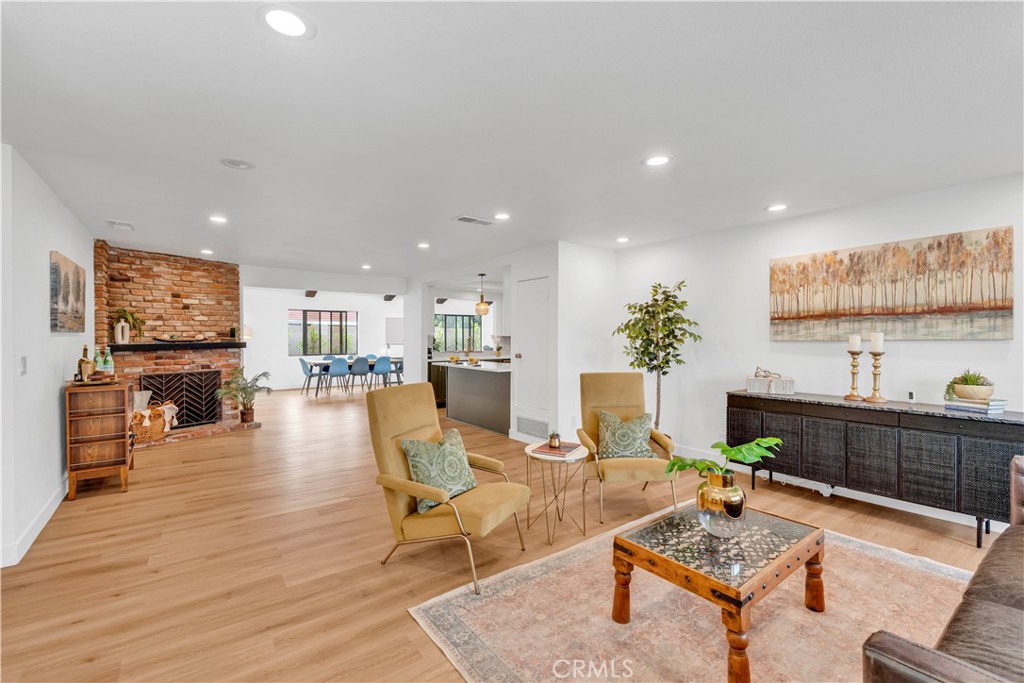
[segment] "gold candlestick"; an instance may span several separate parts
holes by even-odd
[[[850,393],[843,397],[849,401],[861,401],[865,399],[859,395],[858,385],[859,363],[859,356],[863,352],[859,351],[847,351],[851,357],[851,388]]]
[[[869,351],[873,358],[872,369],[873,381],[873,390],[871,396],[865,398],[864,401],[875,403],[886,403],[887,399],[881,396],[880,391],[881,359],[885,352],[879,352]]]

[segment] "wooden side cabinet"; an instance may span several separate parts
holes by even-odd
[[[133,405],[133,384],[125,380],[116,384],[75,386],[68,384],[65,388],[66,450],[69,489],[68,500],[75,500],[78,480],[119,475],[122,492],[127,491],[129,469],[134,468],[131,428]]]
[[[771,473],[786,474],[808,480],[974,516],[977,523],[977,546],[982,547],[982,532],[989,529],[989,520],[1009,521],[1009,462],[1016,454],[1024,454],[1024,413],[1010,412],[992,416],[955,414],[941,405],[890,402],[881,407],[845,402],[842,397],[812,394],[769,396],[730,391],[727,400],[727,441],[733,445],[761,436],[778,436],[785,441],[781,450],[763,465]],[[752,489],[756,480],[757,465],[752,466]]]

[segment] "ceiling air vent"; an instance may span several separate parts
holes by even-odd
[[[397,295],[391,294],[388,294],[384,295],[384,301],[387,302],[393,301],[395,299]]]
[[[128,231],[132,231],[136,228],[132,222],[112,219],[107,219],[106,222],[111,228],[119,230]]]
[[[493,225],[493,221],[466,215],[461,215],[454,218],[455,221],[474,225],[487,226]]]
[[[305,290],[305,297],[310,298],[312,298],[316,296],[318,292],[318,290]]]
[[[444,304],[448,299],[449,298],[443,297],[439,297],[435,299],[436,304]]]

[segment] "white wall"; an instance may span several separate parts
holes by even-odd
[[[60,503],[67,491],[63,420],[63,383],[73,377],[83,344],[93,345],[93,238],[15,149],[4,146],[3,245],[2,249],[3,295],[3,434],[2,438],[3,520],[2,562],[5,566],[19,562]],[[85,333],[51,333],[49,317],[49,251],[60,252],[87,270]],[[20,357],[27,359],[27,374],[20,373]]]
[[[385,318],[403,316],[403,296],[386,303],[381,294],[363,294],[321,291],[313,298],[304,297],[304,291],[289,289],[275,289],[245,286],[242,292],[242,311],[243,325],[252,328],[252,337],[242,355],[247,373],[266,371],[271,373],[270,386],[276,389],[295,388],[302,386],[304,379],[297,357],[288,355],[287,314],[289,309],[348,310],[358,312],[358,354],[365,355],[370,353],[380,356],[386,351]],[[403,355],[403,346],[391,346],[392,355]]]
[[[616,272],[616,251],[560,241],[558,248],[558,272],[557,361],[558,395],[557,428],[566,439],[575,440],[575,431],[580,425],[579,374],[585,372],[606,372],[614,365],[616,355],[608,341],[619,317]]]
[[[882,370],[882,395],[903,398],[911,388],[917,392],[919,402],[941,402],[943,389],[949,378],[968,366],[989,376],[997,384],[996,394],[1007,399],[1011,410],[1021,410],[1024,379],[1021,305],[1024,271],[1021,267],[1022,179],[1020,175],[903,197],[797,218],[715,232],[621,252],[618,260],[617,306],[645,298],[652,282],[672,283],[685,278],[689,317],[699,322],[703,343],[686,345],[683,356],[687,364],[673,370],[664,383],[662,426],[681,446],[708,454],[708,446],[725,435],[725,391],[745,386],[745,379],[758,365],[795,378],[797,391],[844,395],[849,389],[849,361],[844,342],[769,342],[768,267],[771,258],[990,227],[1015,225],[1017,269],[1014,282],[1016,339],[1009,341],[887,341]],[[626,369],[620,338],[613,342],[619,369]],[[861,372],[861,394],[870,391],[870,373]],[[648,402],[653,408],[654,378],[648,379]]]

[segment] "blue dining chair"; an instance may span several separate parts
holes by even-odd
[[[403,384],[404,360],[403,358],[392,359],[392,360],[392,367],[391,371],[395,376],[395,380],[398,385]]]
[[[328,354],[323,356],[323,360],[333,360],[337,357],[334,355]]]
[[[368,354],[364,357],[367,358],[369,360],[376,360],[378,357],[374,354]]]
[[[390,384],[389,376],[392,369],[391,361],[389,357],[381,357],[376,360],[372,370],[372,378],[371,387],[382,383],[386,386]]]
[[[303,358],[299,358],[300,365],[305,378],[304,384],[300,393],[308,393],[312,379],[316,376],[317,382],[317,394],[323,377],[319,371],[314,371],[308,362]]]
[[[350,372],[353,377],[353,383],[355,377],[359,377],[362,389],[366,387],[368,376],[370,373],[370,367],[368,359],[364,357],[358,357],[353,361]]]
[[[349,368],[347,359],[341,358],[334,358],[331,363],[328,370],[327,385],[327,395],[331,396],[332,386],[336,378],[340,387],[345,391],[350,391],[349,381],[351,374]]]

